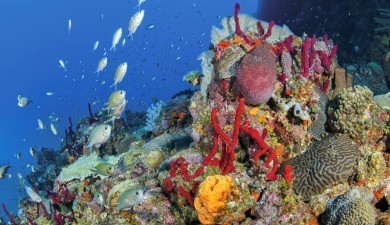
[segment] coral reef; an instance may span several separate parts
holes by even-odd
[[[108,113],[102,109],[93,114],[89,104],[89,116],[81,118],[74,126],[71,119],[59,152],[42,149],[38,151],[39,170],[27,179],[43,200],[41,204],[31,202],[26,196],[20,200],[21,215],[8,217],[22,224],[201,224],[319,224],[348,224],[352,220],[361,221],[365,224],[387,221],[389,217],[390,182],[389,125],[389,111],[383,96],[374,97],[370,88],[352,85],[360,70],[352,65],[342,69],[338,63],[337,46],[327,35],[320,37],[296,36],[286,27],[257,20],[249,15],[239,14],[240,4],[235,4],[234,16],[221,19],[222,29],[212,27],[210,49],[199,56],[202,72],[192,71],[184,76],[184,80],[201,89],[180,91],[164,103],[160,101],[150,107],[147,113],[126,111],[126,119],[116,119],[109,138],[95,153],[88,155],[84,148],[89,142],[91,130],[108,119]],[[373,62],[364,65],[379,79],[385,72]],[[110,171],[94,171],[99,162],[113,164]],[[125,194],[134,189],[143,193],[143,198]],[[129,210],[118,210],[118,205],[125,202]]]

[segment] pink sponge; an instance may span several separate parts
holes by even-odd
[[[265,103],[268,101],[273,93],[274,89],[277,79],[277,70],[275,62],[275,57],[272,51],[265,46],[263,45],[256,48],[252,51],[244,56],[241,61],[237,67],[236,75],[237,77],[236,84],[236,89],[244,98],[247,103],[254,105]]]

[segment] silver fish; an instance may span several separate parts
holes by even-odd
[[[69,34],[72,26],[72,22],[70,18],[68,21],[68,32]]]
[[[94,199],[99,203],[100,207],[103,207],[104,203],[104,195],[101,193],[96,191],[94,194]]]
[[[110,51],[113,50],[115,51],[117,49],[115,48],[117,44],[118,44],[122,36],[122,28],[118,28],[115,32],[113,36],[112,43],[112,47],[111,45]]]
[[[132,34],[136,32],[137,29],[140,25],[144,17],[145,10],[141,10],[137,12],[130,18],[128,29],[129,33],[128,36],[131,36],[131,39],[133,39]]]
[[[18,159],[22,158],[21,157],[21,152],[19,152],[14,156]]]
[[[94,45],[93,50],[94,51],[98,48],[99,44],[99,41],[96,41]]]
[[[5,164],[1,166],[0,169],[0,179],[1,179],[5,178],[8,170],[11,166],[9,164]]]
[[[33,201],[37,203],[43,202],[42,201],[42,199],[37,192],[36,192],[31,188],[27,186],[26,187],[26,191],[29,196],[32,200]]]
[[[18,95],[17,99],[18,101],[18,106],[23,108],[24,107],[28,106],[31,102],[32,103],[31,99],[27,97],[21,96],[23,95]]]
[[[31,155],[31,156],[36,157],[36,150],[32,147],[30,147],[29,151]]]
[[[136,205],[140,204],[143,198],[143,190],[138,188],[132,188],[122,192],[118,198],[118,204],[116,208],[119,211],[123,209],[127,210]]]
[[[67,71],[65,63],[61,58],[59,61],[60,67],[64,69],[65,73]]]

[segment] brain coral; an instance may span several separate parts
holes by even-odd
[[[250,104],[256,105],[260,104],[265,103],[269,100],[273,93],[275,87],[277,70],[275,62],[275,57],[272,51],[266,45],[262,45],[256,48],[251,52],[244,55],[241,61],[237,67],[237,75],[236,87],[238,92],[242,94],[246,102]]]
[[[324,225],[348,225],[352,224],[367,225],[375,225],[376,215],[373,206],[371,206],[369,202],[373,199],[372,193],[358,188],[354,188],[347,191],[347,192],[328,201],[325,214],[324,221]]]
[[[293,186],[294,191],[295,191],[302,196],[304,201],[309,200],[311,196],[322,193],[326,189],[345,181],[354,174],[360,154],[357,144],[352,141],[347,135],[341,135],[337,134],[328,136],[310,146],[304,153],[283,163],[281,169],[286,165],[292,165],[295,178]]]

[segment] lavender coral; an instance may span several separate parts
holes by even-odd
[[[147,111],[147,119],[145,129],[147,131],[157,132],[158,128],[156,121],[162,110],[162,109],[165,105],[166,104],[162,101],[160,101],[155,104],[155,106],[153,103]]]

